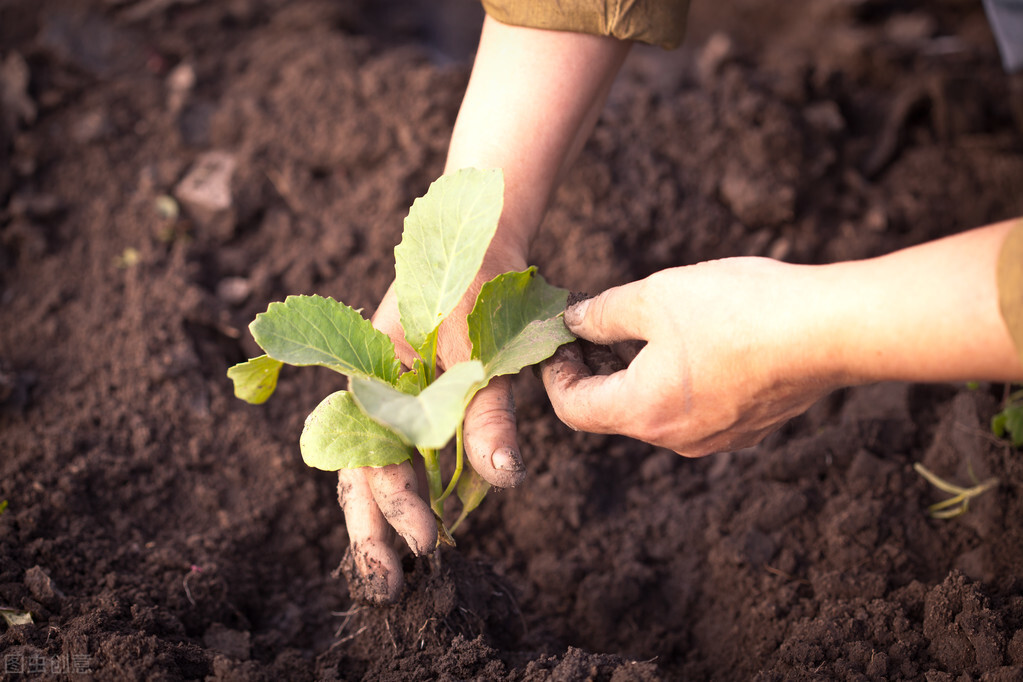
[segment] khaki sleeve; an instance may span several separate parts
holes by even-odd
[[[633,40],[672,49],[680,45],[684,36],[689,0],[560,0],[556,2],[541,2],[525,0],[481,0],[488,15],[503,23],[534,28],[568,31],[613,37],[623,40]]]
[[[997,269],[997,280],[1000,310],[1021,361],[1023,364],[1023,219],[1019,219],[1009,232],[1000,250]]]

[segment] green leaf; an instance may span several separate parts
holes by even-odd
[[[402,324],[407,340],[414,349],[421,352],[428,337],[454,308],[468,289],[480,268],[487,249],[496,231],[503,204],[504,182],[501,170],[463,169],[443,176],[434,182],[424,196],[415,200],[405,221],[402,241],[395,249],[395,288]]]
[[[397,380],[400,370],[393,343],[386,335],[376,329],[357,311],[328,297],[314,296],[290,296],[283,302],[271,303],[266,312],[259,314],[249,327],[256,341],[271,358],[283,363],[299,366],[317,365],[324,366],[346,375],[374,376],[392,384]]]
[[[350,388],[359,406],[376,421],[396,431],[408,443],[424,449],[438,449],[444,447],[454,434],[464,414],[466,405],[483,379],[483,365],[477,361],[468,361],[454,365],[418,395],[409,395],[379,381],[355,377],[350,382]]]
[[[235,396],[251,404],[262,404],[272,395],[276,388],[279,374],[282,363],[266,355],[262,355],[242,363],[237,364],[228,369],[227,375],[233,382]]]
[[[410,458],[411,450],[394,432],[376,422],[361,411],[348,391],[338,391],[328,396],[307,416],[300,440],[301,455],[306,464],[312,467],[329,471],[367,466],[379,467],[402,462]]]
[[[1023,405],[1010,405],[1002,412],[1005,416],[1005,431],[1011,435],[1010,441],[1014,447],[1023,447]]]
[[[550,285],[531,267],[525,271],[506,273],[495,278],[483,286],[467,321],[472,348],[472,357],[484,363],[486,381],[495,376],[516,373],[524,367],[535,364],[551,356],[558,347],[576,339],[564,324],[561,314],[566,307],[567,291]]]
[[[465,516],[477,508],[484,498],[490,488],[490,484],[480,477],[478,473],[469,466],[467,471],[464,471],[457,484],[456,493],[463,506],[461,517]]]
[[[996,414],[992,417],[991,424],[991,429],[994,435],[1000,438],[1005,436],[1007,417],[1006,413],[1004,411]]]
[[[413,369],[402,374],[395,384],[395,388],[404,393],[415,396],[421,392],[420,376],[419,375],[423,370],[420,360],[416,359],[416,365]]]

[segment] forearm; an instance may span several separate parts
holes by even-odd
[[[835,303],[822,313],[831,329],[830,354],[834,369],[846,375],[846,384],[886,380],[927,381],[985,380],[1002,381],[1023,381],[1023,368],[1001,313],[996,272],[999,251],[1014,222],[1005,222],[977,229],[870,260],[822,266],[826,288]]]
[[[538,228],[550,198],[562,174],[590,132],[614,78],[627,53],[629,44],[612,38],[566,32],[541,30],[505,25],[488,17],[485,21],[473,70],[452,136],[445,172],[467,167],[503,168],[506,186],[504,210],[494,243],[506,260],[525,259],[529,244]]]

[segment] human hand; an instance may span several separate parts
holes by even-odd
[[[526,269],[526,254],[560,177],[581,148],[593,126],[630,43],[606,37],[506,25],[486,17],[470,78],[452,135],[444,172],[470,167],[503,169],[506,189],[499,228],[478,276],[453,314],[441,326],[438,357],[442,368],[471,357],[465,319],[482,285],[496,275]],[[363,601],[388,602],[399,598],[402,584],[401,564],[391,545],[391,527],[399,533],[416,553],[428,553],[435,548],[437,528],[428,504],[417,496],[417,481],[409,463],[375,470],[359,469],[339,472],[339,492],[351,543],[343,565],[354,594]],[[509,377],[496,377],[472,399],[463,420],[466,458],[481,477],[496,487],[513,487],[522,481],[526,473],[518,450]],[[395,341],[399,359],[409,367],[414,356],[402,334],[395,296],[389,289],[372,321]]]
[[[816,308],[808,303],[808,294],[817,283],[818,269],[756,258],[734,258],[662,271],[640,281],[616,287],[566,309],[565,323],[578,337],[602,344],[638,339],[647,342],[626,369],[604,376],[594,376],[574,344],[563,347],[543,366],[542,376],[556,414],[571,428],[600,433],[619,433],[693,457],[751,446],[844,382],[832,368]]]
[[[401,563],[393,544],[393,535],[396,530],[416,555],[433,553],[437,540],[437,524],[428,502],[417,494],[421,487],[410,462],[378,468],[367,467],[339,470],[339,501],[344,511],[350,542],[342,567],[353,596],[361,601],[384,603],[396,601],[400,595],[403,582]],[[486,481],[498,488],[515,487],[525,478],[525,469],[518,449],[510,376],[495,377],[475,395],[465,412],[463,432],[466,456],[474,470]],[[525,260],[513,249],[502,249],[499,240],[491,246],[480,271],[460,303],[442,325],[438,339],[438,364],[442,368],[470,359],[471,348],[466,321],[482,285],[503,272],[526,269]],[[408,368],[417,356],[405,340],[392,284],[372,319],[374,326],[387,334],[395,344],[398,358]]]

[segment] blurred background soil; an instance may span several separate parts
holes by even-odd
[[[439,564],[409,561],[406,601],[388,609],[359,608],[333,573],[348,544],[332,475],[305,467],[296,448],[304,417],[340,380],[328,371],[285,372],[273,400],[258,408],[235,400],[224,371],[257,351],[245,328],[254,315],[289,294],[321,293],[371,312],[392,278],[392,254],[408,206],[440,172],[483,14],[470,0],[435,3],[305,0],[93,0],[85,2],[0,1],[0,501],[0,607],[31,612],[34,625],[0,626],[4,676],[86,674],[96,679],[511,679],[1006,680],[1023,678],[1023,463],[988,431],[1004,387],[881,385],[836,393],[754,449],[692,461],[622,438],[573,433],[557,420],[531,372],[515,380],[527,484],[489,496]],[[866,257],[1023,213],[1023,101],[1020,81],[1004,74],[979,1],[694,1],[686,45],[675,53],[640,47],[629,57],[596,130],[552,205],[533,258],[550,281],[573,290],[595,292],[669,266],[734,255],[761,255],[805,264]],[[995,475],[1002,482],[952,522],[930,519],[925,507],[943,497],[912,470],[916,461],[959,483]]]

